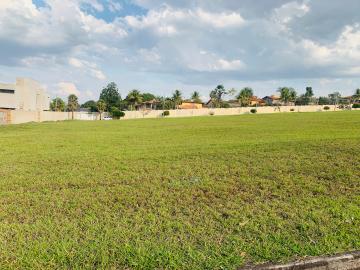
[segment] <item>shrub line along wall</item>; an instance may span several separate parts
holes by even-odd
[[[12,110],[6,112],[7,117],[7,121],[0,121],[0,124],[7,124],[5,123],[17,124],[31,122],[58,121],[72,120],[71,112],[61,112],[39,111],[30,111]],[[209,109],[210,108],[201,109],[169,110],[169,116],[165,117],[184,117],[199,116],[222,115],[229,115],[250,114],[253,107],[242,107],[238,108],[219,108]],[[298,112],[316,112],[325,111],[324,106],[311,105],[307,106],[296,106],[266,107],[256,107],[256,114],[275,113],[280,113],[287,112],[291,113]],[[126,111],[123,119],[159,118],[163,117],[163,110],[151,110],[147,111]],[[75,120],[100,120],[99,113],[75,112],[74,117]],[[332,105],[328,105],[329,109],[328,111],[334,111],[341,110]]]

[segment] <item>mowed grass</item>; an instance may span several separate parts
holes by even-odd
[[[26,268],[47,269],[61,268],[82,269],[234,269],[248,263],[287,261],[304,256],[329,254],[360,249],[360,112],[330,112],[326,113],[296,113],[264,115],[221,116],[190,118],[84,122],[76,121],[0,126],[0,269]]]

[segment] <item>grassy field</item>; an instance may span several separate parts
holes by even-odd
[[[287,261],[295,258],[360,249],[360,112],[331,112],[327,113],[306,113],[203,117],[193,118],[84,122],[76,121],[0,126],[0,268],[26,268],[49,269],[57,268],[182,269],[234,269],[245,264],[272,261]]]

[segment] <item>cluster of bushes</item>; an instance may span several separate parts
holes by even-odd
[[[324,106],[323,109],[326,110],[330,110],[330,107],[328,106]]]
[[[256,109],[252,109],[249,111],[253,114],[257,113],[257,110]]]
[[[360,103],[356,103],[352,105],[352,108],[356,109],[360,108]]]
[[[116,107],[112,107],[110,111],[111,115],[113,119],[120,119],[120,118],[125,116],[125,113],[118,108]]]
[[[162,115],[163,116],[165,117],[170,115],[170,112],[167,110],[163,112]]]

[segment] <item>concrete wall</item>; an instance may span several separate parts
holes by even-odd
[[[16,124],[30,122],[59,121],[70,120],[72,119],[71,112],[61,112],[39,111],[31,111],[9,110],[10,115],[9,119],[10,119],[9,123]],[[170,110],[170,115],[166,118],[199,116],[220,115],[230,115],[251,114],[250,110],[256,108],[249,107],[242,108],[235,108],[201,109],[179,110]],[[324,106],[317,106],[292,106],[270,107],[257,107],[257,114],[278,113],[312,112],[319,112],[323,111]],[[137,111],[126,111],[124,119],[161,118],[163,111],[161,110],[152,110],[147,112]],[[99,120],[99,113],[75,112],[74,117],[75,120]],[[339,109],[332,105],[327,105],[331,109],[327,111],[338,111]],[[102,117],[107,115],[105,112]]]
[[[72,116],[71,112],[62,112],[40,111],[28,111],[14,110],[10,111],[10,124],[17,124],[31,122],[57,121],[71,120]],[[74,117],[75,120],[99,120],[99,113],[75,112]]]
[[[264,107],[256,107],[258,108],[251,107],[229,108],[224,108],[210,109],[206,108],[202,109],[173,110],[169,110],[170,115],[166,117],[185,117],[198,116],[219,115],[230,115],[249,114],[252,109],[256,109],[258,113],[262,114],[267,113],[291,112],[291,108],[296,112],[312,112],[323,111],[324,106],[312,106],[290,106],[272,107],[268,106]],[[124,119],[156,118],[161,117],[163,111],[159,110],[160,111],[149,111],[145,112],[137,111],[126,111]],[[330,111],[334,111],[336,106],[330,105],[327,106],[330,107]]]

